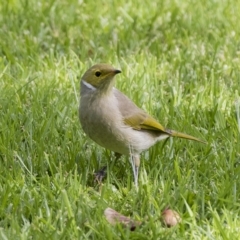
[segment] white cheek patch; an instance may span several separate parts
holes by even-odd
[[[82,79],[82,83],[88,88],[92,90],[96,90],[96,88],[90,84],[83,80]]]

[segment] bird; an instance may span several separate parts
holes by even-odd
[[[112,65],[104,63],[100,63],[94,65],[87,70],[83,75],[80,82],[80,93],[79,116],[80,122],[83,130],[87,136],[99,145],[116,153],[121,155],[125,155],[129,157],[132,166],[134,178],[134,183],[137,188],[138,184],[138,176],[140,164],[140,155],[143,151],[147,150],[159,141],[172,137],[177,137],[204,143],[206,142],[193,136],[163,127],[157,120],[141,109],[131,100],[114,86],[115,84],[115,76],[121,73],[121,70],[115,69]]]

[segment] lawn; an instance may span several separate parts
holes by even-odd
[[[239,26],[240,12],[240,2],[236,0],[202,1],[192,0],[132,1],[120,0],[90,1],[76,0],[10,0],[1,2],[0,9],[0,239],[202,239],[240,239],[240,30]],[[109,63],[123,71],[116,78],[116,86],[139,106],[156,118],[162,125],[194,136],[207,141],[206,145],[200,143],[174,138],[160,142],[142,154],[138,190],[134,187],[132,170],[128,159],[124,156],[116,162],[113,153],[97,145],[86,136],[81,128],[78,117],[79,93],[79,83],[82,75],[91,65],[102,62]],[[133,231],[119,224],[113,226],[105,219],[104,210],[109,207],[142,224]],[[174,210],[182,217],[182,222],[171,228],[166,228],[161,222],[161,213],[167,207]],[[94,173],[104,165],[108,166],[106,177],[101,185],[94,182]]]

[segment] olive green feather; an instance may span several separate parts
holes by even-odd
[[[132,127],[133,129],[138,130],[147,130],[152,131],[159,132],[159,134],[164,133],[169,135],[170,136],[182,138],[197,141],[203,143],[207,143],[203,141],[190,135],[172,130],[165,128],[156,120],[141,109],[139,108],[126,96],[116,89],[114,89],[114,93],[115,97],[119,100],[119,109],[123,117],[123,122],[127,125]]]

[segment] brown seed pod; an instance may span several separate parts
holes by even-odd
[[[175,211],[168,208],[166,209],[162,212],[162,218],[164,225],[168,227],[172,227],[176,225],[180,222],[181,222],[181,218],[179,214]]]

